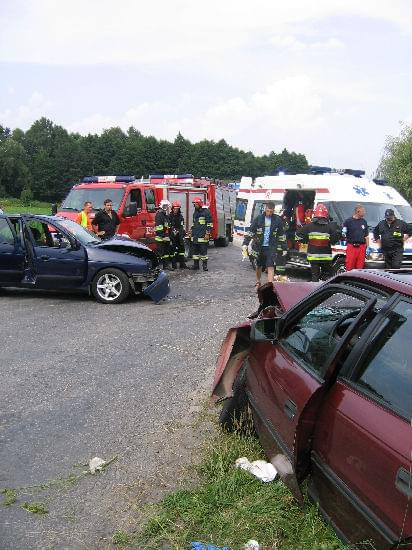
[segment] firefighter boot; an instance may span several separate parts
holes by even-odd
[[[194,263],[191,269],[194,270],[199,270],[199,259],[195,259],[194,262]]]
[[[189,268],[183,259],[181,262],[180,260],[180,269],[187,269]]]
[[[173,258],[171,264],[171,268],[169,269],[174,270],[177,268],[177,263],[175,258]]]
[[[207,260],[203,260],[203,271],[208,271],[207,262]]]

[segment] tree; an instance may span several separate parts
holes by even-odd
[[[407,198],[409,202],[412,202],[412,127],[405,125],[402,129],[399,137],[392,137],[388,138],[386,144],[383,156],[378,170],[380,175],[389,181],[389,183],[395,187]]]

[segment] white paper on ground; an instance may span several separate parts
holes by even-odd
[[[264,482],[271,482],[276,478],[278,474],[276,468],[272,464],[267,462],[263,460],[258,460],[251,462],[245,457],[241,457],[236,460],[235,465],[237,467],[248,471]]]

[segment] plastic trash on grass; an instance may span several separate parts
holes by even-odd
[[[244,546],[244,550],[259,550],[259,544],[256,540],[252,539],[250,539]]]
[[[263,460],[258,460],[251,462],[245,457],[242,457],[237,459],[235,463],[235,467],[243,469],[249,472],[265,483],[273,481],[278,475],[276,468],[272,464],[267,462]]]
[[[106,461],[99,457],[95,457],[89,461],[89,469],[91,474],[95,474],[97,470],[98,471],[101,471],[106,464]]]

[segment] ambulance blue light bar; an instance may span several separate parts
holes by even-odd
[[[195,177],[191,174],[172,174],[174,175],[166,174],[153,174],[149,175],[150,180],[151,179],[184,179],[193,178]]]
[[[309,166],[308,173],[311,174],[315,175],[319,175],[327,173],[332,173],[332,168],[323,166]]]
[[[136,176],[87,176],[82,179],[81,183],[110,183],[108,182],[117,183],[130,183],[136,180]]]

